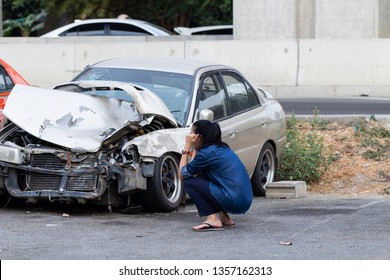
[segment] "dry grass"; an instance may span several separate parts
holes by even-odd
[[[351,194],[358,195],[366,194],[381,195],[390,195],[390,139],[386,138],[380,138],[381,144],[387,147],[381,160],[368,159],[363,156],[363,152],[371,148],[363,147],[361,136],[355,132],[353,124],[344,124],[332,123],[327,125],[327,129],[318,131],[323,137],[325,146],[332,150],[336,159],[327,172],[322,177],[321,182],[308,186],[308,192],[319,193]],[[371,125],[378,125],[375,121]]]

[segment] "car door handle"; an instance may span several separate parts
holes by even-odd
[[[229,129],[229,135],[230,137],[234,137],[236,133],[236,128],[231,128],[233,129]]]
[[[267,126],[267,120],[263,120],[260,122],[260,126],[263,127]]]

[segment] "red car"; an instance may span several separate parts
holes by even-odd
[[[3,127],[4,122],[3,115],[2,111],[5,105],[6,101],[7,98],[16,83],[17,84],[29,85],[29,84],[19,73],[3,60],[1,58],[0,60],[0,128]]]

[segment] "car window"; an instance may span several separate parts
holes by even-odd
[[[93,23],[89,24],[85,24],[74,27],[60,34],[60,36],[101,36],[105,35],[105,23]]]
[[[213,74],[213,75],[203,78],[200,87],[200,92],[198,108],[199,113],[203,109],[208,109],[214,112],[214,120],[218,120],[228,116],[228,108],[225,93],[221,84],[218,78],[217,74]]]
[[[4,73],[2,66],[1,68],[0,66],[0,91],[4,91],[6,88]]]
[[[198,31],[192,32],[192,35],[232,35],[233,33],[233,29],[231,28],[225,28],[223,29],[214,29]]]
[[[141,28],[133,25],[127,24],[115,23],[111,23],[110,26],[110,35],[115,36],[133,36],[148,35],[152,35],[152,34]]]
[[[251,107],[256,106],[260,104],[260,102],[257,95],[251,86],[250,86],[246,81],[245,84],[247,91]]]
[[[227,73],[222,73],[222,77],[225,83],[227,90],[231,109],[231,113],[234,114],[244,111],[248,109],[252,106],[250,97],[253,99],[253,91],[248,92],[247,84],[243,80],[238,74],[231,72],[225,72]]]
[[[14,83],[13,83],[11,78],[10,77],[4,69],[4,68],[0,66],[0,91],[10,90],[14,87]]]

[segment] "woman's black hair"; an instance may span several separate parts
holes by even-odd
[[[218,146],[225,147],[229,147],[228,144],[224,143],[221,138],[221,130],[219,124],[215,122],[214,123],[207,120],[200,120],[193,123],[193,129],[195,134],[197,134],[201,135],[202,139],[202,143],[201,147],[205,147],[213,144]]]

